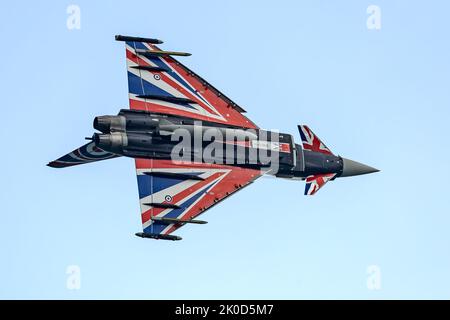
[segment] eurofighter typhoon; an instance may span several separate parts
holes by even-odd
[[[171,240],[182,240],[172,232],[187,224],[203,224],[207,222],[196,218],[216,204],[249,185],[264,174],[287,179],[306,180],[305,195],[313,195],[329,181],[339,178],[377,172],[375,168],[335,155],[306,125],[298,125],[302,144],[296,144],[291,134],[262,130],[244,115],[245,111],[238,105],[202,78],[174,58],[176,56],[190,56],[188,53],[161,50],[157,45],[163,42],[157,39],[123,36],[117,35],[116,40],[125,42],[129,96],[129,109],[121,109],[117,115],[97,116],[92,125],[98,132],[94,133],[90,142],[48,164],[51,168],[61,168],[124,156],[134,158],[136,170],[143,232],[136,233],[138,237]]]

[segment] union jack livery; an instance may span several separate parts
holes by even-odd
[[[235,192],[251,183],[260,176],[260,170],[211,164],[198,164],[192,163],[179,165],[169,160],[135,159],[136,164],[143,229],[145,234],[167,235],[179,228],[182,223],[173,223],[178,221],[189,223],[205,223],[194,219],[204,211]]]
[[[200,77],[174,59],[170,54],[190,55],[186,53],[163,52],[155,44],[135,41],[126,41],[126,51],[128,78],[130,109],[135,110],[151,111],[157,113],[189,117],[189,118],[248,128],[258,128],[242,114],[244,110]]]
[[[305,194],[306,195],[313,195],[323,186],[329,181],[333,179],[333,178],[337,175],[333,173],[331,174],[321,174],[308,176],[306,179]]]
[[[157,39],[125,36],[118,35],[115,40],[125,42],[129,98],[129,109],[123,109],[116,115],[95,117],[93,126],[97,130],[88,143],[48,164],[51,168],[61,168],[124,156],[133,158],[135,163],[142,223],[142,232],[135,233],[138,237],[169,240],[181,240],[172,232],[187,224],[206,224],[197,217],[219,202],[250,184],[264,174],[274,175],[281,178],[306,180],[305,195],[313,195],[328,182],[338,177],[354,176],[379,171],[366,165],[334,155],[316,135],[305,124],[298,127],[302,141],[301,145],[294,142],[292,135],[261,129],[244,115],[245,110],[198,75],[174,58],[174,56],[189,56],[189,53],[163,50],[158,47],[163,42]]]
[[[304,125],[300,125],[299,130],[302,141],[303,148],[310,151],[323,153],[326,154],[331,155],[332,153],[325,145],[312,131],[308,126]]]

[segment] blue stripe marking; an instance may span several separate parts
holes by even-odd
[[[126,44],[131,47],[133,48],[140,49],[148,50],[148,48],[141,42],[133,42],[127,41]]]
[[[150,233],[159,234],[167,227],[167,224],[162,224],[157,222],[153,222],[152,224],[143,230],[145,234],[146,233]]]
[[[204,189],[194,196],[185,202],[180,205],[183,208],[178,209],[174,209],[164,216],[164,217],[169,218],[177,218],[191,205],[198,199],[203,195],[205,194],[207,189],[212,188],[219,181],[216,181],[216,182],[209,186],[204,187]],[[154,222],[153,224],[144,229],[144,232],[153,233],[161,233],[167,226],[167,224],[163,224],[158,222]]]
[[[166,215],[163,217],[170,218],[176,218],[182,214],[186,209],[188,207],[205,193],[205,191],[203,191],[194,196],[190,199],[181,205],[183,207],[179,209],[175,209],[171,211]],[[163,224],[156,221],[151,225],[145,229],[144,228],[144,232],[157,233],[161,233],[167,226],[167,224]],[[153,229],[151,228],[152,226],[153,224]]]
[[[135,75],[129,71],[128,74],[128,78],[129,92],[133,94],[139,95],[144,94],[159,95],[164,96],[173,97],[172,95],[163,90],[151,83],[142,79],[142,83],[140,77]],[[143,85],[144,90],[143,92],[142,87]]]
[[[138,184],[139,198],[141,199],[148,196],[152,193],[152,189],[151,187],[153,182],[153,194],[160,191],[175,185],[184,181],[186,179],[168,178],[160,177],[156,177],[149,175],[137,175]],[[199,175],[204,172],[193,172],[191,173],[182,173],[184,174]]]
[[[206,103],[208,103],[201,97],[200,97],[196,91],[192,89],[190,85],[183,79],[174,72],[172,70],[169,65],[170,72],[170,75],[174,78],[193,94],[201,100]],[[162,61],[160,57],[154,56],[156,57],[145,57],[149,60],[155,64],[159,67],[166,69],[168,68],[168,65]],[[149,50],[142,42],[127,42],[127,43],[130,47],[138,49]]]
[[[139,95],[144,94],[152,95],[156,95],[168,97],[172,97],[174,96],[151,83],[143,79],[135,75],[129,71],[128,74],[128,80],[129,92],[133,94]],[[187,108],[194,109],[194,107],[186,103],[176,103],[176,104]],[[143,88],[145,90],[142,90],[142,86]]]
[[[307,140],[305,134],[304,135],[303,131],[301,127],[299,127],[299,131],[301,138],[302,142],[306,142],[307,144]]]
[[[195,96],[202,101],[207,104],[207,102],[201,97],[198,94],[189,84],[176,73],[171,70],[170,75],[180,83],[184,88],[188,90]],[[156,64],[158,66],[162,68],[167,68],[169,64],[164,63],[159,57],[151,57],[150,60]],[[169,67],[170,69],[170,64]]]
[[[153,193],[156,193],[164,189],[168,188],[177,184],[184,181],[183,179],[170,179],[159,177],[155,177],[147,175],[138,175],[137,177],[138,181],[139,197],[141,199],[148,196],[152,193],[152,189],[151,187],[153,183]]]
[[[305,190],[304,195],[307,195],[310,187],[312,185],[309,183],[308,182],[305,186]]]

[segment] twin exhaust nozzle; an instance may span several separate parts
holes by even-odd
[[[109,133],[114,131],[123,132],[126,130],[126,118],[123,116],[98,116],[94,118],[93,127],[97,130],[103,133]]]
[[[112,152],[119,152],[123,150],[123,148],[128,146],[128,138],[126,133],[120,132],[111,132],[113,133],[104,134],[98,133],[94,133],[92,140],[93,140],[96,146],[104,150]]]

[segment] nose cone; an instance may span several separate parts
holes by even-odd
[[[375,168],[366,165],[355,161],[343,158],[342,157],[343,163],[343,171],[340,177],[344,177],[353,176],[371,173],[378,172],[379,170]]]

